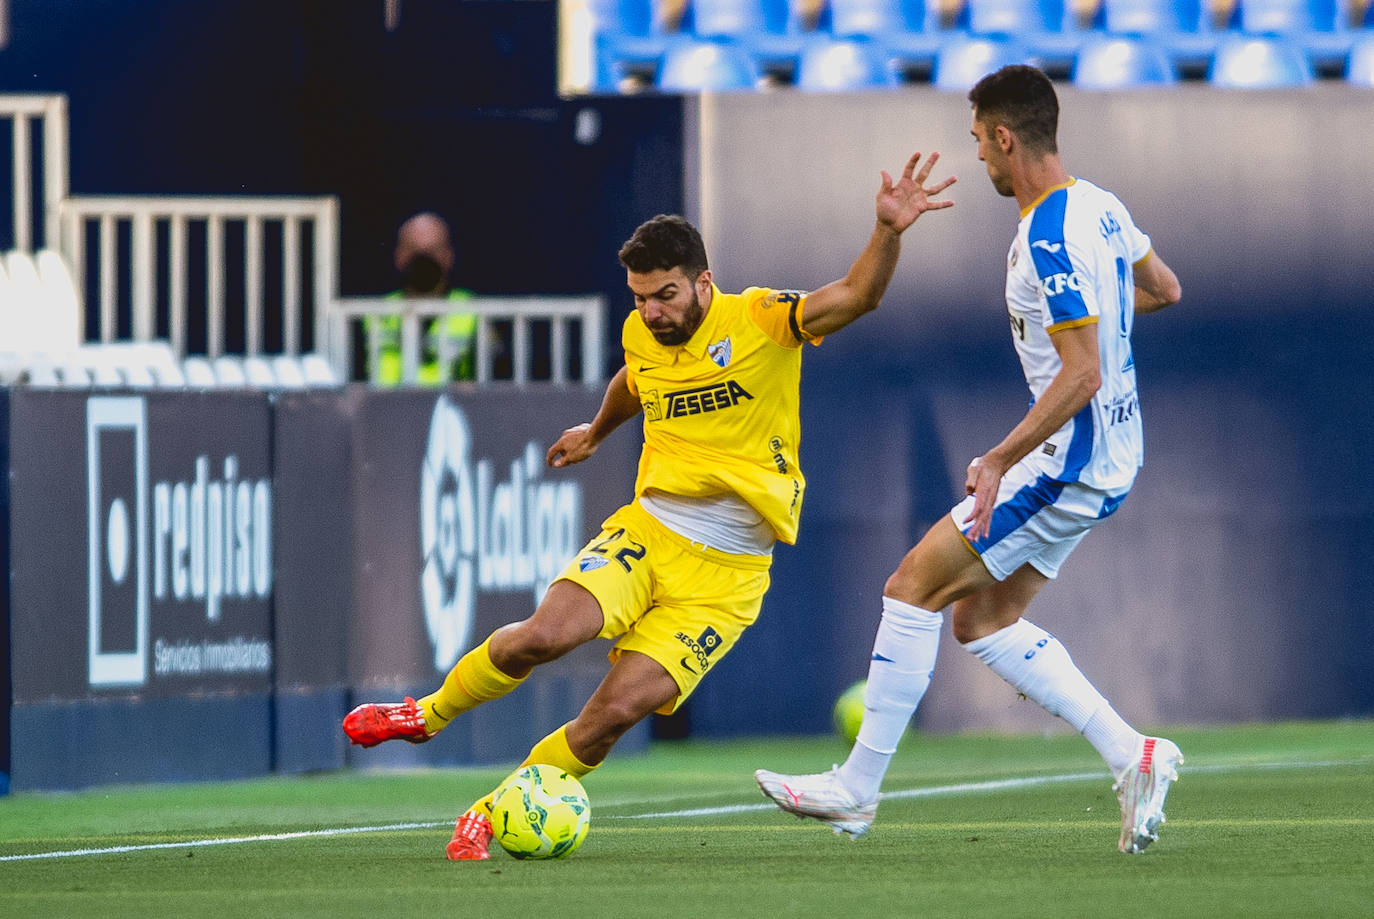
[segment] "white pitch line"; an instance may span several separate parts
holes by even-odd
[[[350,827],[236,837],[212,838],[172,842],[44,852],[0,856],[0,862],[7,862],[128,853],[133,852],[202,847],[308,838],[330,837],[367,833],[434,828],[451,825],[452,820],[402,823],[360,827]],[[882,794],[882,799],[903,799],[941,796],[1025,788],[1048,784],[1092,780],[1105,780],[1104,773],[1099,771],[962,783],[901,790]],[[670,819],[699,816],[714,816],[774,809],[773,803],[758,803],[620,815],[605,815],[598,819]],[[1365,759],[1339,761],[1295,762],[1248,762],[1189,767],[1188,772],[1212,773],[1242,771],[1248,769],[1286,769],[1332,767],[1368,763]]]
[[[375,826],[339,828],[237,837],[213,838],[164,843],[131,845],[0,856],[0,862],[4,862],[95,855],[119,854],[131,852],[201,847],[316,837],[324,837],[399,830],[426,829],[449,825],[452,821],[436,822],[402,823]]]

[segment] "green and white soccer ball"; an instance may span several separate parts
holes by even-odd
[[[495,839],[510,855],[520,859],[539,859],[562,858],[572,854],[584,841],[590,826],[590,806],[585,790],[576,777],[551,765],[529,765],[520,769],[507,778],[494,794],[492,802],[492,825]]]
[[[845,742],[852,745],[858,736],[864,715],[864,695],[867,681],[860,681],[851,685],[838,697],[832,712],[834,727]]]

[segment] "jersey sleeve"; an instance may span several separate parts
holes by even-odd
[[[814,336],[806,332],[802,325],[803,307],[807,293],[793,290],[775,290],[763,288],[748,288],[743,293],[748,314],[755,325],[777,344],[786,348],[798,348],[804,343],[819,344],[824,336]]]

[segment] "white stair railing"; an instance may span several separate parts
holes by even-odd
[[[60,203],[67,197],[69,176],[67,99],[61,94],[0,94],[0,120],[10,120],[12,133],[12,162],[11,166],[13,249],[29,252],[57,246]],[[41,122],[36,135],[41,137],[42,187],[35,201],[35,162],[38,151],[35,144],[35,122]],[[42,226],[44,238],[40,242],[34,239],[34,226]]]
[[[244,289],[244,354],[263,354],[268,293],[264,279],[268,245],[266,227],[280,226],[282,352],[299,355],[303,349],[303,322],[309,305],[315,349],[322,349],[328,337],[328,305],[337,294],[338,233],[337,200],[332,197],[111,197],[73,196],[61,203],[61,241],[79,290],[86,294],[85,309],[98,313],[99,342],[117,341],[121,275],[129,277],[129,312],[134,342],[158,339],[157,319],[160,311],[167,313],[167,339],[179,356],[187,353],[190,248],[188,240],[192,224],[204,224],[206,354],[213,358],[225,353],[227,294],[231,271]],[[234,262],[226,251],[227,230],[238,227],[243,231],[242,259]],[[167,278],[165,292],[158,280],[159,262],[165,260]],[[307,252],[303,230],[308,224],[314,238]],[[128,228],[128,248],[118,245],[122,227]]]
[[[442,298],[391,299],[376,297],[341,297],[332,304],[329,355],[339,379],[349,379],[354,320],[363,320],[365,347],[371,366],[377,366],[380,347],[376,334],[376,325],[365,321],[368,316],[400,316],[401,382],[414,383],[418,377],[423,322],[453,313],[476,315],[478,323],[475,354],[475,380],[479,383],[494,383],[492,342],[498,340],[493,327],[499,323],[510,323],[509,340],[501,343],[510,349],[511,383],[534,382],[535,350],[533,328],[538,323],[549,324],[549,375],[546,382],[561,384],[571,382],[567,367],[575,326],[580,337],[578,356],[579,369],[578,382],[595,389],[603,382],[603,333],[605,302],[601,296],[544,296],[476,296],[457,302]]]

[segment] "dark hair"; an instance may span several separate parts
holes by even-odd
[[[1057,154],[1057,129],[1059,106],[1056,93],[1050,80],[1040,69],[1026,65],[1009,65],[983,77],[970,91],[968,97],[974,108],[977,120],[1006,125],[1030,150],[1043,154]]]
[[[633,272],[642,274],[657,270],[681,268],[688,279],[694,282],[701,273],[709,268],[703,241],[697,229],[681,216],[660,214],[641,224],[619,250],[619,260],[624,267]]]

